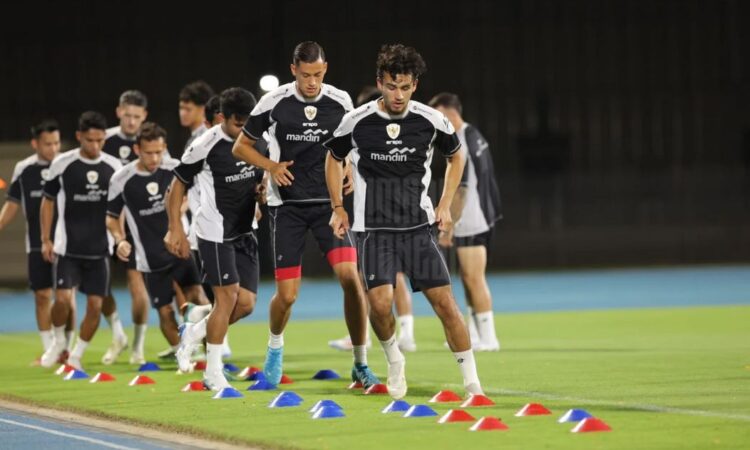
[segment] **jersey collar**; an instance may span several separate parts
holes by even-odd
[[[319,94],[313,99],[307,99],[301,95],[298,89],[296,81],[293,81],[293,88],[294,96],[300,101],[304,103],[313,103],[317,102],[322,98],[324,94],[325,84],[321,84],[321,88]]]

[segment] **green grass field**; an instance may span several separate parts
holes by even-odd
[[[750,306],[738,306],[497,315],[497,325],[503,345],[502,352],[476,356],[484,388],[497,406],[467,410],[475,416],[498,416],[511,428],[501,432],[468,432],[469,423],[438,425],[435,418],[404,418],[379,412],[391,400],[386,396],[367,396],[345,389],[348,380],[314,381],[309,378],[320,368],[333,368],[346,377],[351,365],[350,355],[329,350],[325,342],[344,333],[344,324],[338,321],[292,322],[286,333],[285,370],[296,382],[286,387],[304,397],[303,407],[270,409],[266,406],[277,392],[246,392],[249,382],[233,383],[246,394],[243,399],[212,400],[210,392],[181,393],[180,388],[189,381],[200,379],[200,374],[176,375],[174,363],[162,364],[164,371],[152,374],[157,385],[128,387],[127,383],[136,373],[124,354],[120,363],[106,369],[98,362],[109,340],[109,330],[103,330],[90,346],[83,363],[90,375],[104,369],[118,377],[113,383],[91,384],[85,381],[64,381],[50,371],[28,365],[40,348],[37,334],[0,335],[3,367],[0,371],[0,395],[46,405],[272,448],[342,449],[431,448],[680,449],[750,448]],[[415,321],[419,352],[407,355],[408,402],[424,403],[440,389],[453,389],[462,395],[460,374],[450,352],[443,347],[443,334],[436,319],[427,317]],[[239,366],[263,364],[267,326],[261,323],[235,326],[230,333],[234,356],[232,362]],[[573,424],[557,424],[556,419],[569,408],[584,408],[613,427],[612,433],[570,434]],[[317,400],[331,398],[344,407],[345,419],[312,420],[307,411]],[[527,402],[542,402],[554,415],[516,418],[513,414]],[[151,355],[165,347],[157,329],[150,329],[146,349]],[[386,367],[378,344],[370,351],[370,364],[380,376]],[[440,415],[452,407],[446,404],[434,407]]]

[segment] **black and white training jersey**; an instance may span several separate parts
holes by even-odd
[[[50,162],[41,159],[35,154],[17,163],[14,169],[10,186],[7,193],[7,200],[21,204],[26,222],[26,252],[41,251],[40,228],[40,218],[39,214],[44,185],[49,174]]]
[[[192,219],[197,213],[199,207],[200,193],[198,183],[192,183],[187,192],[188,206],[191,216],[191,221],[189,225],[188,238],[191,250],[198,250],[197,237],[195,233],[194,219]],[[184,154],[194,141],[208,130],[208,127],[203,122],[199,127],[192,131],[183,151]]]
[[[153,173],[138,169],[138,161],[133,161],[116,172],[110,181],[108,199],[107,214],[118,219],[123,211],[133,238],[134,246],[134,254],[137,270],[141,272],[153,272],[168,268],[175,262],[175,257],[166,250],[163,239],[168,229],[168,218],[165,205],[166,193],[173,178],[173,170],[180,162],[165,155],[160,166]]]
[[[196,233],[199,238],[214,242],[227,242],[252,232],[256,202],[256,187],[262,179],[263,171],[234,158],[232,151],[234,140],[223,131],[220,124],[210,129],[198,138],[184,153],[180,164],[174,170],[175,176],[188,187],[195,181],[199,186],[200,193],[199,208],[193,219]]]
[[[324,143],[335,159],[342,160],[350,153],[354,176],[354,219],[352,229],[356,231],[375,230],[407,230],[434,223],[435,215],[428,191],[431,175],[430,165],[435,148],[447,157],[458,151],[460,147],[458,138],[448,119],[437,110],[416,101],[410,101],[404,114],[392,117],[380,110],[376,99],[363,105],[346,115],[330,140]]]
[[[467,155],[464,171],[460,184],[467,189],[461,216],[454,226],[454,236],[459,237],[465,237],[472,236],[486,232],[502,217],[500,207],[500,195],[495,173],[493,161],[489,145],[478,129],[466,122],[457,132],[460,142]]]
[[[49,178],[43,189],[44,196],[56,201],[58,217],[54,237],[54,251],[57,255],[94,259],[109,256],[112,244],[105,223],[109,182],[113,174],[122,167],[119,160],[103,152],[96,160],[85,159],[81,154],[81,150],[77,148],[58,155],[50,165]]]
[[[325,182],[325,152],[322,143],[330,137],[346,112],[352,110],[352,103],[349,94],[330,85],[323,84],[319,95],[314,99],[307,100],[297,90],[296,81],[279,87],[263,96],[251,113],[243,129],[243,133],[252,139],[258,141],[262,140],[263,133],[267,132],[270,159],[277,162],[295,161],[288,169],[295,177],[291,186],[278,186],[269,179],[268,202],[270,206],[277,206],[288,203],[324,203],[330,201]]]
[[[107,154],[112,156],[118,159],[123,166],[138,158],[133,149],[133,147],[136,141],[135,136],[131,137],[125,136],[121,131],[121,126],[106,129],[106,139],[102,151]]]

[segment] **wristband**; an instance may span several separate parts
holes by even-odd
[[[338,208],[343,208],[343,205],[334,205],[332,209],[336,210],[334,209]]]

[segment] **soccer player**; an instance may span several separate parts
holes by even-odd
[[[435,239],[432,225],[437,224],[440,232],[447,232],[452,225],[450,205],[461,178],[464,163],[458,138],[448,119],[436,110],[411,99],[421,74],[427,69],[421,56],[414,48],[397,44],[382,46],[377,59],[377,83],[383,98],[368,103],[347,114],[325,145],[330,150],[326,162],[326,179],[331,198],[331,226],[337,238],[342,239],[349,230],[349,218],[342,205],[343,160],[350,155],[354,171],[354,220],[352,229],[357,232],[358,255],[370,306],[370,320],[384,350],[388,367],[387,389],[394,399],[406,396],[405,359],[397,344],[392,306],[397,272],[402,271],[407,274],[414,290],[423,291],[443,325],[448,342],[462,373],[465,390],[469,394],[482,393],[467,329],[452,293],[448,269]],[[427,192],[430,181],[430,163],[435,149],[447,159],[444,188],[438,206],[434,209]]]
[[[71,150],[56,157],[50,165],[48,178],[43,188],[43,197],[40,208],[40,228],[43,258],[54,265],[55,299],[52,309],[53,343],[41,358],[41,366],[49,367],[56,362],[65,348],[65,324],[74,300],[73,291],[76,287],[87,296],[86,312],[79,329],[79,337],[67,361],[73,367],[81,369],[81,359],[86,348],[95,334],[99,324],[103,299],[110,289],[110,253],[111,245],[105,225],[108,186],[111,177],[121,166],[119,160],[101,151],[106,137],[106,121],[102,113],[87,111],[80,116],[76,136],[81,148]],[[57,219],[53,242],[51,237],[55,205],[57,209]]]
[[[478,351],[497,351],[500,347],[495,330],[491,295],[485,276],[488,250],[495,223],[502,217],[500,211],[500,194],[495,176],[494,165],[488,143],[477,128],[462,119],[462,105],[458,96],[451,93],[440,93],[430,100],[429,105],[441,112],[448,118],[456,131],[462,146],[468,156],[461,182],[451,206],[451,211],[455,224],[454,228],[442,234],[440,242],[443,246],[450,247],[455,245],[467,302],[469,329],[472,336],[472,347]]]
[[[169,251],[180,258],[188,258],[190,254],[189,244],[180,217],[180,210],[187,187],[196,180],[200,187],[200,207],[194,219],[200,255],[204,265],[204,273],[214,292],[214,306],[209,316],[196,324],[186,323],[177,357],[180,370],[191,371],[189,360],[193,347],[205,336],[207,341],[207,365],[204,374],[204,384],[214,391],[230,386],[222,371],[222,342],[227,332],[228,325],[251,313],[255,305],[259,273],[257,239],[253,226],[256,203],[256,190],[262,177],[262,170],[234,158],[232,154],[233,141],[240,135],[242,126],[256,103],[252,94],[241,88],[231,88],[221,92],[221,111],[225,119],[223,123],[210,129],[193,142],[182,157],[181,164],[175,168],[167,203],[169,230],[164,240]]]
[[[191,134],[186,145],[186,148],[208,128],[206,124],[206,106],[210,99],[214,96],[214,92],[210,85],[200,79],[185,85],[181,90],[179,94],[179,116],[181,126],[188,128]]]
[[[147,116],[148,101],[146,96],[138,90],[127,90],[120,95],[117,107],[115,111],[120,125],[107,130],[106,139],[102,152],[118,159],[123,166],[138,158],[133,149],[137,132]],[[130,359],[130,364],[141,364],[145,362],[143,354],[147,327],[149,299],[141,273],[136,268],[135,261],[132,259],[125,264],[127,284],[132,300],[131,310],[134,329],[134,335],[132,351]],[[112,364],[117,358],[128,346],[128,339],[121,322],[114,297],[109,293],[104,299],[102,310],[104,316],[112,330],[112,342],[102,358],[102,363],[106,365]],[[127,225],[125,225],[126,238],[133,246],[133,238]],[[118,258],[114,267],[119,268],[123,266]]]
[[[172,303],[175,293],[173,282],[177,284],[185,295],[187,301],[199,305],[207,305],[207,301],[202,294],[198,269],[192,258],[180,259],[169,253],[164,246],[163,237],[167,230],[168,220],[165,208],[166,191],[174,177],[172,171],[180,162],[166,155],[166,132],[155,123],[145,122],[138,131],[134,151],[138,158],[115,173],[110,181],[106,225],[114,239],[117,257],[126,262],[131,258],[135,258],[137,270],[143,274],[152,306],[157,310],[163,335],[175,351],[179,343],[177,324]],[[123,211],[133,237],[134,247],[127,241],[120,217]]]
[[[301,262],[307,231],[311,231],[341,284],[344,294],[344,310],[347,326],[353,342],[354,366],[352,370],[352,379],[361,382],[366,388],[379,382],[367,365],[366,352],[366,307],[363,290],[358,276],[354,243],[347,233],[343,239],[334,239],[328,224],[330,215],[328,194],[322,182],[325,175],[325,151],[321,145],[323,140],[332,133],[345,113],[353,108],[348,93],[322,82],[328,67],[323,48],[315,42],[307,41],[295,46],[290,70],[296,81],[284,85],[264,95],[249,117],[232,151],[237,158],[268,171],[271,179],[269,190],[269,210],[275,267],[276,291],[270,303],[270,333],[264,371],[267,380],[272,384],[278,384],[282,375],[284,331],[300,288],[302,271]],[[256,146],[266,132],[270,141],[270,158],[263,156]]]
[[[26,220],[26,245],[29,285],[34,294],[37,325],[42,343],[43,352],[48,350],[53,340],[50,311],[52,299],[53,276],[51,264],[42,258],[39,223],[39,213],[42,196],[42,190],[49,172],[50,163],[60,151],[60,135],[58,123],[53,120],[45,120],[31,127],[31,145],[35,153],[19,162],[15,166],[7,196],[7,200],[0,212],[0,231],[6,227],[15,217],[21,208]],[[72,327],[66,333],[69,341],[73,331]]]

